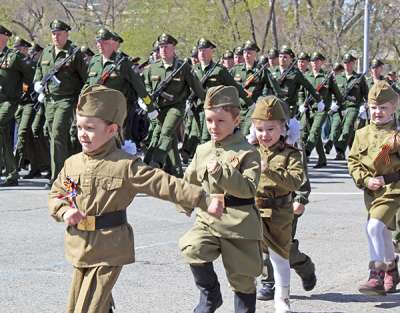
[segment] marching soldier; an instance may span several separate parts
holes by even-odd
[[[84,59],[86,64],[89,65],[90,62],[92,57],[95,55],[93,51],[88,47],[86,46],[82,46],[81,49],[82,55],[83,53]]]
[[[233,52],[234,54],[234,65],[236,65],[244,63],[243,52],[243,47],[241,46],[239,46],[235,48]]]
[[[301,131],[301,137],[302,143],[304,146],[307,140],[307,137],[310,130],[309,112],[304,112],[300,115]],[[309,71],[310,55],[306,52],[302,52],[298,54],[297,59],[297,66],[300,72],[305,76]],[[306,99],[306,91],[305,89],[302,85],[299,89],[298,94],[298,105],[299,107],[303,105]]]
[[[260,50],[256,43],[249,40],[244,44],[243,48],[244,64],[236,65],[231,71],[232,76],[234,77],[235,81],[241,84],[247,93],[249,98],[251,99],[251,103],[255,103],[260,96],[265,95],[273,95],[282,96],[279,86],[269,70],[265,66],[262,68],[258,68],[257,60],[257,54]],[[244,135],[248,135],[251,124],[251,120],[252,108],[248,106],[243,106],[241,112],[241,123],[240,127]]]
[[[30,66],[24,59],[24,55],[17,51],[7,47],[7,42],[12,33],[5,27],[0,25],[0,145],[2,149],[6,174],[5,181],[0,184],[0,187],[18,186],[18,176],[17,169],[13,152],[13,135],[10,126],[18,106],[18,102],[22,93],[22,82],[29,83],[32,79],[32,71]]]
[[[35,83],[35,90],[39,93],[44,93],[44,102],[46,122],[50,139],[51,173],[49,184],[46,184],[45,188],[50,189],[51,184],[57,176],[67,158],[70,154],[70,131],[73,119],[73,109],[86,78],[87,67],[82,54],[79,49],[68,39],[71,28],[68,24],[60,20],[55,20],[50,23],[50,27],[53,43],[45,48],[37,66],[34,79]],[[61,62],[65,61],[68,57],[70,60],[52,76],[47,86],[43,85],[43,80],[46,75],[51,74]]]
[[[345,160],[345,154],[347,146],[351,147],[353,136],[354,138],[355,127],[355,123],[360,113],[365,112],[366,109],[364,105],[367,101],[368,97],[368,87],[365,78],[363,74],[359,74],[354,71],[355,58],[352,54],[348,53],[343,56],[344,69],[344,73],[342,74],[346,80],[345,84],[339,87],[343,96],[345,113],[342,121],[341,134],[335,147],[337,152],[336,160]],[[335,76],[339,77],[340,75]]]
[[[234,62],[234,55],[232,51],[227,49],[223,55],[222,59],[223,65],[227,70],[229,70],[235,65]]]
[[[177,144],[177,131],[183,119],[185,108],[185,102],[191,90],[192,89],[201,101],[204,101],[205,93],[198,78],[191,72],[191,66],[187,63],[177,58],[175,52],[175,47],[178,42],[173,36],[163,33],[158,39],[161,59],[148,67],[144,75],[146,87],[150,94],[155,92],[160,85],[163,86],[163,82],[170,74],[175,73],[168,85],[164,85],[162,93],[155,101],[160,112],[157,123],[152,136],[150,144],[145,156],[145,162],[154,166],[164,169],[170,173],[179,176],[183,175]]]
[[[192,65],[195,65],[199,63],[198,54],[198,50],[197,46],[196,46],[192,48],[191,55],[191,61]]]
[[[274,72],[279,66],[279,53],[277,49],[273,48],[271,48],[268,52],[267,57],[268,55],[269,68],[271,72]]]

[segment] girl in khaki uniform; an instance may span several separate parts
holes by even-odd
[[[302,183],[304,176],[304,171],[301,154],[297,149],[285,143],[284,139],[286,116],[283,106],[285,105],[281,100],[274,96],[270,96],[258,99],[252,118],[261,157],[261,176],[256,195],[256,204],[261,213],[263,224],[263,247],[265,252],[269,253],[273,269],[275,281],[275,312],[280,313],[290,312],[289,294],[290,278],[289,251],[292,240],[293,203],[292,192],[298,190]]]
[[[388,292],[396,292],[396,286],[399,282],[399,275],[390,230],[395,230],[395,217],[400,205],[400,154],[399,129],[396,124],[394,115],[398,101],[398,95],[385,80],[375,82],[368,94],[368,101],[371,123],[363,128],[356,131],[354,142],[348,158],[349,171],[356,185],[364,191],[364,200],[368,213],[368,219],[366,227],[370,260],[370,274],[367,282],[360,284],[359,292],[370,295],[384,295]]]
[[[84,90],[80,98],[77,109],[77,118],[78,136],[83,152],[75,155],[66,160],[64,166],[53,185],[49,197],[49,212],[58,221],[63,221],[68,225],[65,234],[65,255],[74,268],[67,313],[112,313],[112,298],[111,291],[117,280],[123,265],[134,262],[134,238],[132,228],[127,221],[126,210],[137,193],[143,193],[187,206],[206,208],[205,194],[200,187],[188,184],[159,170],[146,166],[138,157],[128,154],[118,148],[115,137],[122,127],[126,114],[126,100],[121,92],[98,85],[94,85]],[[212,207],[218,210],[218,204]]]

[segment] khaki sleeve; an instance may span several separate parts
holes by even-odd
[[[157,198],[179,204],[185,207],[198,207],[202,209],[207,209],[206,198],[206,194],[201,187],[189,183],[182,179],[170,175],[159,169],[156,169],[148,166],[139,159],[132,161],[129,173],[130,184],[136,193],[144,193]]]
[[[233,167],[230,163],[219,161],[220,165],[216,171],[212,173],[207,174],[214,178],[216,183],[226,191],[226,193],[239,198],[252,198],[255,196],[260,177],[260,154],[256,151],[251,151],[243,158],[240,165],[240,169]]]
[[[41,65],[43,54],[38,58],[37,64],[33,80],[34,82],[41,81],[43,79],[43,75]]]
[[[303,182],[304,178],[304,170],[301,158],[300,152],[296,151],[294,153],[290,153],[288,157],[288,161],[285,167],[280,167],[272,169],[268,168],[264,169],[264,174],[278,185],[293,192],[299,189]]]
[[[63,222],[63,214],[71,208],[67,200],[58,199],[58,196],[62,195],[66,195],[66,192],[63,186],[63,182],[66,178],[65,170],[65,166],[64,166],[57,177],[53,184],[50,192],[48,198],[48,207],[50,215],[58,222]]]
[[[353,179],[357,187],[363,189],[367,188],[369,179],[372,178],[372,174],[368,170],[362,163],[360,157],[359,150],[360,152],[360,147],[359,136],[358,132],[356,132],[354,140],[352,147],[348,156],[348,166],[349,172]]]

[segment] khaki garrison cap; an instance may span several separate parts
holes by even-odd
[[[93,85],[83,90],[79,98],[77,109],[77,115],[89,117],[96,117],[106,121],[118,124],[122,128],[125,119],[127,114],[127,104],[125,96],[120,91],[106,87],[102,85]]]
[[[276,120],[287,121],[288,117],[284,109],[285,103],[281,100],[275,96],[269,96],[265,97],[260,97],[257,102],[255,108],[251,117],[252,119],[265,120]]]
[[[227,86],[219,85],[221,86],[212,87],[208,89],[205,100],[204,105],[204,109],[209,109],[228,106],[232,107],[236,107],[240,108],[239,94],[236,88],[232,86]]]
[[[368,104],[380,105],[389,102],[394,102],[397,104],[399,95],[390,87],[389,83],[385,80],[381,80],[376,82],[375,82],[369,91],[368,96]]]

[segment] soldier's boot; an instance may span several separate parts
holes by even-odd
[[[399,258],[397,256],[396,259],[387,265],[387,269],[385,273],[384,280],[384,288],[387,293],[392,293],[396,292],[396,287],[398,283],[399,285],[400,279],[400,277],[398,267],[398,262]]]
[[[303,289],[306,291],[310,291],[314,289],[316,285],[317,281],[317,277],[316,277],[315,273],[313,273],[307,277],[301,277]]]
[[[368,295],[374,296],[376,295],[383,296],[387,295],[384,286],[384,281],[385,273],[384,269],[386,268],[385,264],[381,262],[370,262],[369,266],[370,268],[370,272],[369,276],[368,281],[361,284],[360,284],[359,288],[359,292]]]
[[[256,296],[258,300],[265,301],[273,300],[274,299],[275,289],[275,283],[273,282],[264,282],[266,283],[262,283],[262,287],[257,291],[257,296]]]
[[[324,145],[324,149],[326,154],[328,155],[332,149],[333,147],[333,142],[330,140],[328,140]]]
[[[324,161],[322,161],[318,160],[318,162],[312,167],[318,169],[318,168],[322,168],[327,166],[327,164],[326,160]]]
[[[235,313],[255,313],[256,311],[256,295],[255,293],[251,294],[247,294],[238,292],[235,292],[234,301],[234,305]]]
[[[336,160],[345,160],[345,153],[341,151],[337,151],[337,153],[335,159]]]
[[[194,308],[194,313],[212,313],[216,311],[216,309],[222,305],[222,296],[220,290],[220,285],[217,277],[215,272],[213,268],[213,264],[211,262],[200,265],[190,265],[190,266],[196,285],[200,291],[200,297],[198,305]]]
[[[290,313],[291,311],[290,306],[289,287],[286,287],[276,286],[274,301],[275,307],[275,313]]]

